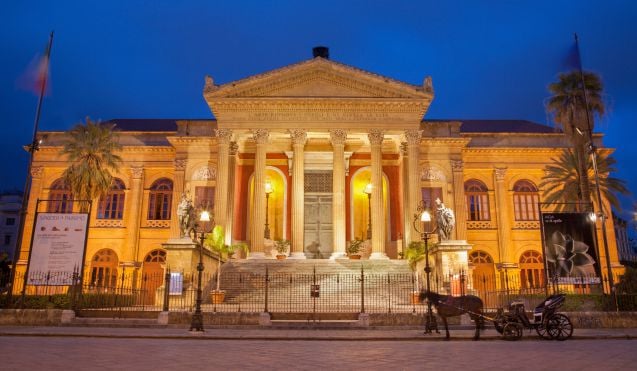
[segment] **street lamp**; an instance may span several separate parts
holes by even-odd
[[[270,239],[270,231],[268,219],[268,211],[269,197],[272,192],[273,192],[273,188],[270,180],[268,178],[265,183],[266,205],[265,214],[266,214],[264,235],[265,239]]]
[[[203,318],[201,309],[202,299],[202,274],[204,267],[202,259],[203,255],[203,246],[206,232],[205,232],[203,223],[209,222],[211,221],[209,212],[207,210],[203,210],[200,215],[199,222],[202,224],[197,224],[190,230],[193,235],[193,241],[197,243],[198,242],[199,252],[199,262],[197,266],[198,276],[198,280],[196,296],[196,304],[195,311],[192,317],[190,331],[202,332],[204,331],[203,324]],[[198,237],[199,241],[197,241]]]
[[[372,235],[371,224],[371,204],[372,184],[368,183],[365,188],[363,192],[367,194],[368,200],[368,218],[367,239],[371,240]]]
[[[424,270],[426,274],[426,288],[428,292],[431,291],[430,284],[430,275],[432,270],[429,264],[429,252],[428,245],[429,235],[435,233],[435,228],[431,230],[431,215],[429,210],[425,201],[421,200],[418,205],[417,212],[414,216],[413,224],[414,228],[421,236],[425,249],[425,268]],[[437,322],[432,312],[432,304],[429,299],[427,302],[427,313],[425,329],[425,333],[430,333],[434,330],[438,332]]]

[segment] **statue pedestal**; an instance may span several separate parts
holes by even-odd
[[[468,251],[473,247],[464,240],[447,240],[440,242],[433,246],[430,253],[433,255],[435,262],[434,274],[438,277],[441,283],[441,290],[447,294],[456,295],[468,294],[472,290],[468,277],[469,273],[468,260]]]

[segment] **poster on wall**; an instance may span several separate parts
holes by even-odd
[[[595,242],[594,238],[595,228],[595,223],[591,222],[588,213],[566,213],[551,212],[542,214],[542,226],[544,233],[544,254],[549,277],[558,283],[571,284],[587,284],[600,283],[599,260],[595,250]]]
[[[80,270],[83,266],[82,262],[88,225],[88,214],[37,213],[32,241],[28,281],[28,285],[72,285],[72,272]]]

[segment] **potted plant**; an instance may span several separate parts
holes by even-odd
[[[417,273],[417,264],[425,259],[425,244],[421,241],[411,241],[405,250],[402,255],[408,261],[413,273],[415,277],[415,291],[412,292],[411,301],[412,304],[416,304],[420,302],[419,296],[420,294],[420,283],[419,276]]]
[[[213,304],[223,303],[225,296],[225,291],[220,289],[221,264],[221,260],[223,256],[227,257],[233,254],[238,250],[243,250],[247,252],[247,246],[244,244],[237,244],[229,245],[225,244],[225,235],[223,227],[219,225],[216,225],[211,233],[207,235],[203,245],[218,254],[218,263],[217,276],[216,289],[211,291],[211,299]]]
[[[362,239],[356,238],[353,240],[351,240],[346,248],[346,252],[349,258],[352,259],[359,259],[361,258],[360,251],[362,247],[362,245],[364,241]]]
[[[278,260],[282,260],[286,259],[290,244],[290,241],[286,239],[279,239],[275,241],[275,244],[276,248],[278,255],[277,253],[276,257]]]

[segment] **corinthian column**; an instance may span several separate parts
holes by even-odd
[[[372,188],[371,201],[372,253],[369,259],[388,259],[385,250],[385,218],[382,200],[382,143],[384,138],[384,134],[383,130],[373,129],[368,134],[371,150],[371,180]]]
[[[500,263],[513,263],[509,259],[508,246],[511,246],[510,241],[510,222],[508,217],[509,213],[508,212],[507,193],[504,182],[507,168],[494,168],[495,188],[495,193],[498,223],[498,245],[500,256],[502,260]]]
[[[175,170],[174,168],[173,191],[172,204],[171,209],[170,232],[170,239],[177,239],[181,237],[180,225],[179,222],[178,211],[177,211],[181,196],[184,191],[185,167],[186,169],[187,159],[175,159],[174,162]]]
[[[345,162],[344,147],[347,136],[346,130],[336,129],[330,131],[331,142],[333,149],[333,179],[332,192],[333,196],[332,203],[333,246],[333,252],[331,258],[333,259],[345,256],[346,233],[345,228],[346,223],[345,192]]]
[[[225,225],[226,223],[225,232],[226,244],[232,244],[233,238],[234,205],[235,197],[235,177],[236,159],[238,148],[237,142],[231,142],[229,146],[228,173],[228,190]]]
[[[292,236],[290,257],[297,259],[305,259],[304,248],[304,146],[307,140],[307,134],[306,130],[300,129],[293,129],[289,131],[292,142],[293,152],[292,177],[292,207],[291,211],[292,215]]]
[[[417,206],[422,197],[420,185],[420,178],[418,175],[421,134],[421,130],[406,130],[404,134],[407,142],[408,160],[408,206],[407,204],[408,210],[412,215],[416,212]],[[408,224],[410,231],[410,238],[407,243],[411,242],[412,238],[416,239],[419,234],[414,228],[413,223],[409,219]]]
[[[254,172],[254,184],[252,205],[252,210],[253,214],[251,219],[250,240],[251,248],[250,259],[265,259],[264,248],[265,209],[266,208],[265,187],[265,179],[266,161],[267,145],[269,138],[269,131],[266,129],[256,129],[252,131],[254,140],[256,144]]]
[[[216,131],[218,147],[217,170],[216,183],[214,201],[214,221],[216,225],[225,226],[226,224],[226,213],[228,198],[228,162],[229,146],[232,135],[232,131],[227,129],[217,129]]]
[[[466,222],[467,218],[466,201],[464,189],[463,162],[462,160],[452,160],[451,164],[452,166],[452,172],[454,193],[455,221],[455,231],[457,240],[466,240]]]
[[[135,167],[131,167],[131,175],[130,192],[127,196],[127,205],[128,203],[126,230],[127,231],[124,256],[124,260],[127,261],[133,262],[137,260],[139,230],[142,204],[142,193],[143,181],[142,183],[144,169],[140,166]]]

